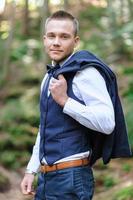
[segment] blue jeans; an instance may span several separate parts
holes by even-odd
[[[38,186],[36,191],[35,200],[91,200],[93,195],[94,189],[94,179],[92,169],[88,166],[84,166],[80,167],[74,167],[47,173],[46,174],[42,173],[39,176],[38,182]]]

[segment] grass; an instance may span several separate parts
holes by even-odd
[[[114,195],[113,200],[133,200],[133,186],[129,186],[125,188],[123,188]]]

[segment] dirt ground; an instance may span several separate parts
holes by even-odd
[[[2,167],[0,167],[0,172],[9,178],[11,185],[11,186],[10,190],[7,191],[3,193],[0,193],[0,200],[31,200],[34,198],[27,197],[23,195],[22,194],[20,190],[20,185],[22,177],[21,175],[15,172],[10,172],[5,169]]]

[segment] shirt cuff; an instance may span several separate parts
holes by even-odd
[[[29,169],[26,169],[25,174],[31,174],[36,175],[37,173],[38,172],[34,172]]]

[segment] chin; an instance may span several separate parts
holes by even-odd
[[[51,61],[52,60],[56,62],[59,62],[63,60],[63,58],[51,57]]]
[[[56,62],[60,62],[64,61],[68,56],[69,58],[70,53],[69,55],[61,55],[63,56],[55,55],[49,55],[51,59],[52,60]]]

